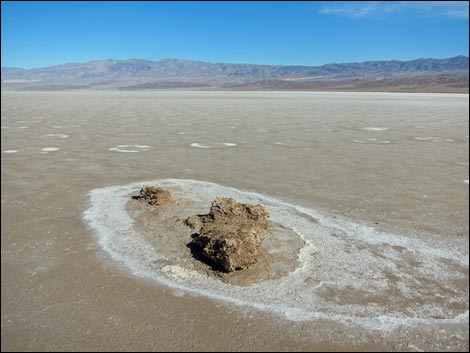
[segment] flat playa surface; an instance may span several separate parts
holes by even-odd
[[[469,127],[469,95],[457,94],[229,92],[2,92],[1,103],[1,286],[1,351],[22,350],[250,350],[449,350],[468,351]],[[189,290],[163,285],[143,276],[137,276],[108,253],[83,215],[90,207],[90,190],[162,179],[196,180],[265,195],[288,204],[318,211],[331,218],[345,219],[386,234],[398,235],[457,256],[451,259],[429,254],[429,267],[424,267],[416,290],[420,297],[403,292],[370,298],[356,305],[394,306],[390,298],[395,298],[399,317],[426,317],[416,324],[367,326],[327,317],[304,320],[211,298]],[[413,280],[416,258],[411,258],[399,278],[393,268],[398,262],[382,248],[374,256],[368,247],[371,271],[385,271],[390,257],[389,278],[377,278],[394,289],[396,282]],[[349,304],[362,293],[345,285],[341,291],[321,291],[322,300]],[[434,313],[432,298],[424,289],[431,288],[437,306],[446,310]],[[320,249],[316,258],[335,251],[317,244]],[[353,260],[358,242],[348,252],[345,246],[341,250]],[[393,250],[404,253],[421,249],[398,246]],[[365,279],[357,276],[364,292],[369,289]],[[304,297],[298,304],[313,309]],[[357,252],[357,264],[365,261],[362,253]],[[226,292],[239,300],[245,294]],[[448,278],[449,287],[442,285],[443,278]],[[302,285],[309,286],[307,277]]]

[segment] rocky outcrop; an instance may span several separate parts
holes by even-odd
[[[202,254],[207,260],[226,272],[231,272],[245,269],[257,262],[259,252],[259,248],[268,231],[268,222],[269,212],[261,205],[252,205],[239,203],[235,200],[231,198],[219,197],[212,203],[209,214],[198,216],[192,216],[186,219],[185,223],[196,231],[193,241],[201,250]]]
[[[168,204],[172,201],[170,192],[158,187],[147,186],[145,184],[140,191],[139,200],[147,203],[152,206],[156,206]]]

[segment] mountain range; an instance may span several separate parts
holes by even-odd
[[[176,59],[164,59],[157,61],[142,59],[89,61],[84,63],[74,63],[31,69],[24,69],[13,67],[2,67],[1,72],[2,89],[41,89],[45,90],[64,89],[168,89],[187,88],[202,89],[207,88],[230,89],[297,89],[306,90],[327,87],[334,89],[335,85],[346,86],[369,83],[385,82],[406,83],[418,78],[425,92],[425,86],[445,84],[451,88],[453,84],[457,90],[468,90],[469,58],[461,55],[446,59],[419,59],[408,61],[369,61],[358,63],[350,63],[328,64],[320,66],[295,66],[213,63],[199,61]]]

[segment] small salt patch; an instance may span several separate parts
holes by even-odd
[[[3,153],[16,153],[19,151],[15,150],[4,150]]]
[[[52,147],[44,147],[46,148],[42,148],[41,151],[44,152],[52,152],[60,150],[60,148]]]
[[[356,143],[367,144],[388,144],[392,142],[388,140],[386,140],[375,138],[369,138],[364,141],[362,140],[351,140]]]
[[[302,145],[294,144],[285,143],[281,142],[273,142],[273,145],[279,146],[292,147],[302,147]]]
[[[237,146],[237,144],[233,143],[222,143],[226,146]]]
[[[365,127],[367,128],[363,128],[363,130],[370,131],[384,131],[388,130],[388,128],[382,127]]]
[[[145,151],[149,151],[147,150],[151,147],[147,145],[127,145],[121,144],[123,145],[118,145],[115,147],[108,148],[108,150],[113,151],[127,153],[135,153]],[[129,148],[136,148],[134,149],[127,149]]]
[[[211,148],[210,146],[202,145],[198,143],[191,143],[190,145],[191,147],[200,148]]]
[[[450,139],[446,139],[438,137],[428,136],[420,137],[415,137],[416,140],[421,141],[437,142],[440,143],[446,141],[450,142],[454,142],[456,140]]]
[[[42,136],[47,137],[55,137],[64,139],[69,137],[67,136],[69,135],[64,134],[47,134]]]

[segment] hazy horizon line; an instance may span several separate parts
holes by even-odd
[[[97,59],[82,61],[71,61],[62,63],[43,66],[30,67],[8,66],[2,66],[1,69],[16,69],[29,70],[38,69],[71,64],[83,64],[92,62],[113,61],[120,61],[143,60],[157,62],[164,60],[175,60],[199,62],[215,64],[244,65],[274,66],[312,67],[319,67],[327,65],[336,64],[365,63],[369,62],[402,61],[412,61],[424,59],[431,59],[442,60],[460,57],[468,58],[468,55],[458,54],[458,55],[442,57],[420,57],[412,59],[380,59],[376,60],[372,59],[360,61],[337,61],[329,62],[318,65],[285,64],[264,64],[245,62],[232,62],[212,61],[208,61],[195,59],[163,57],[158,59],[154,59],[134,57],[123,59],[105,58],[107,59]]]

